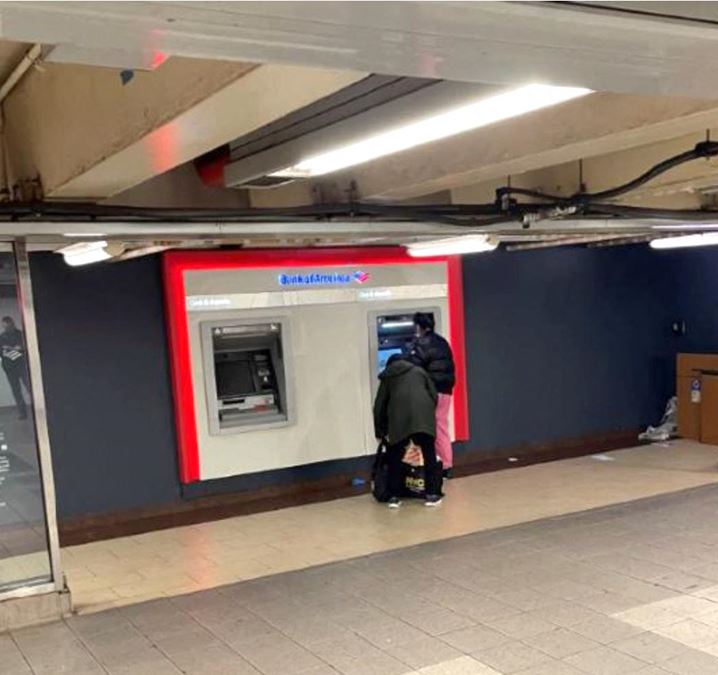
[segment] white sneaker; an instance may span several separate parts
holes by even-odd
[[[401,504],[402,504],[401,500],[395,497],[393,497],[388,500],[387,504],[388,508],[396,509],[400,508]]]

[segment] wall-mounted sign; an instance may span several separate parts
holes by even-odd
[[[359,291],[358,294],[359,300],[367,301],[376,300],[387,300],[392,298],[392,288],[374,288],[372,289],[367,289]]]
[[[211,309],[226,308],[231,306],[231,300],[229,297],[209,296],[195,296],[187,298],[187,307],[189,310],[202,309]]]
[[[700,378],[694,378],[691,383],[691,403],[701,403],[701,382]]]
[[[354,284],[366,284],[370,279],[370,273],[359,270],[347,273],[323,272],[299,273],[291,274],[281,273],[278,277],[278,282],[281,287],[305,287],[328,286],[344,286]]]

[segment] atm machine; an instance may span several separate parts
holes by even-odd
[[[282,425],[290,423],[289,393],[284,360],[283,337],[286,333],[281,320],[263,322],[205,322],[201,323],[202,343],[210,434],[232,433],[244,429]]]
[[[413,317],[417,311],[431,315],[434,319],[437,332],[442,332],[441,323],[441,310],[437,307],[417,307],[409,310],[404,309],[399,313],[383,313],[373,312],[369,314],[370,345],[371,362],[376,363],[376,372],[377,376],[385,369],[387,362],[392,355],[405,353],[415,336]],[[372,390],[374,395],[378,385],[376,381]]]
[[[414,315],[419,312],[431,315],[435,322],[437,331],[441,332],[440,319],[440,310],[436,308],[417,308],[397,314],[376,314],[372,317],[374,324],[373,328],[376,334],[371,346],[376,348],[377,364],[377,372],[379,373],[383,371],[389,358],[394,355],[404,353],[415,336],[415,330],[413,320]]]
[[[168,302],[168,320],[181,477],[184,484],[361,456],[375,452],[372,404],[379,382],[378,377],[391,355],[403,352],[414,336],[413,315],[418,311],[433,314],[437,329],[452,342],[460,372],[462,318],[455,320],[462,307],[460,300],[461,275],[445,260],[418,261],[392,249],[344,250],[317,251],[207,252],[176,252],[165,256],[165,279]],[[453,403],[466,420],[464,390],[459,386]],[[454,301],[448,299],[452,288]]]

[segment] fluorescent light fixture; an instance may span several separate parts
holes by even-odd
[[[93,238],[100,237],[104,238],[108,235],[105,233],[78,232],[66,232],[68,233],[63,233],[62,237],[71,238]]]
[[[718,232],[708,232],[710,233],[695,234],[680,236],[655,239],[650,242],[651,249],[671,249],[718,245]]]
[[[430,241],[411,243],[406,246],[409,255],[413,257],[427,257],[457,255],[472,253],[489,252],[494,250],[499,246],[497,242],[484,235],[468,235],[462,236]]]
[[[532,84],[486,98],[428,117],[308,158],[271,174],[276,177],[305,178],[323,175],[408,149],[423,144],[435,141],[534,111],[589,94],[591,89]]]
[[[58,250],[63,256],[67,264],[71,266],[80,266],[99,262],[110,259],[122,253],[124,249],[121,243],[115,242],[108,244],[108,241],[100,240],[102,241],[83,242],[67,246]]]
[[[713,222],[711,223],[689,224],[684,223],[669,225],[654,225],[651,229],[659,231],[668,231],[672,232],[689,231],[713,231],[718,229],[718,223]]]

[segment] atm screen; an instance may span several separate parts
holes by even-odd
[[[219,361],[215,363],[216,373],[217,396],[220,400],[242,396],[253,393],[255,388],[252,374],[251,363],[248,359],[244,360],[233,360]]]
[[[397,354],[401,354],[403,350],[400,348],[387,348],[378,350],[378,372],[381,373],[385,369],[387,362],[391,356]]]

